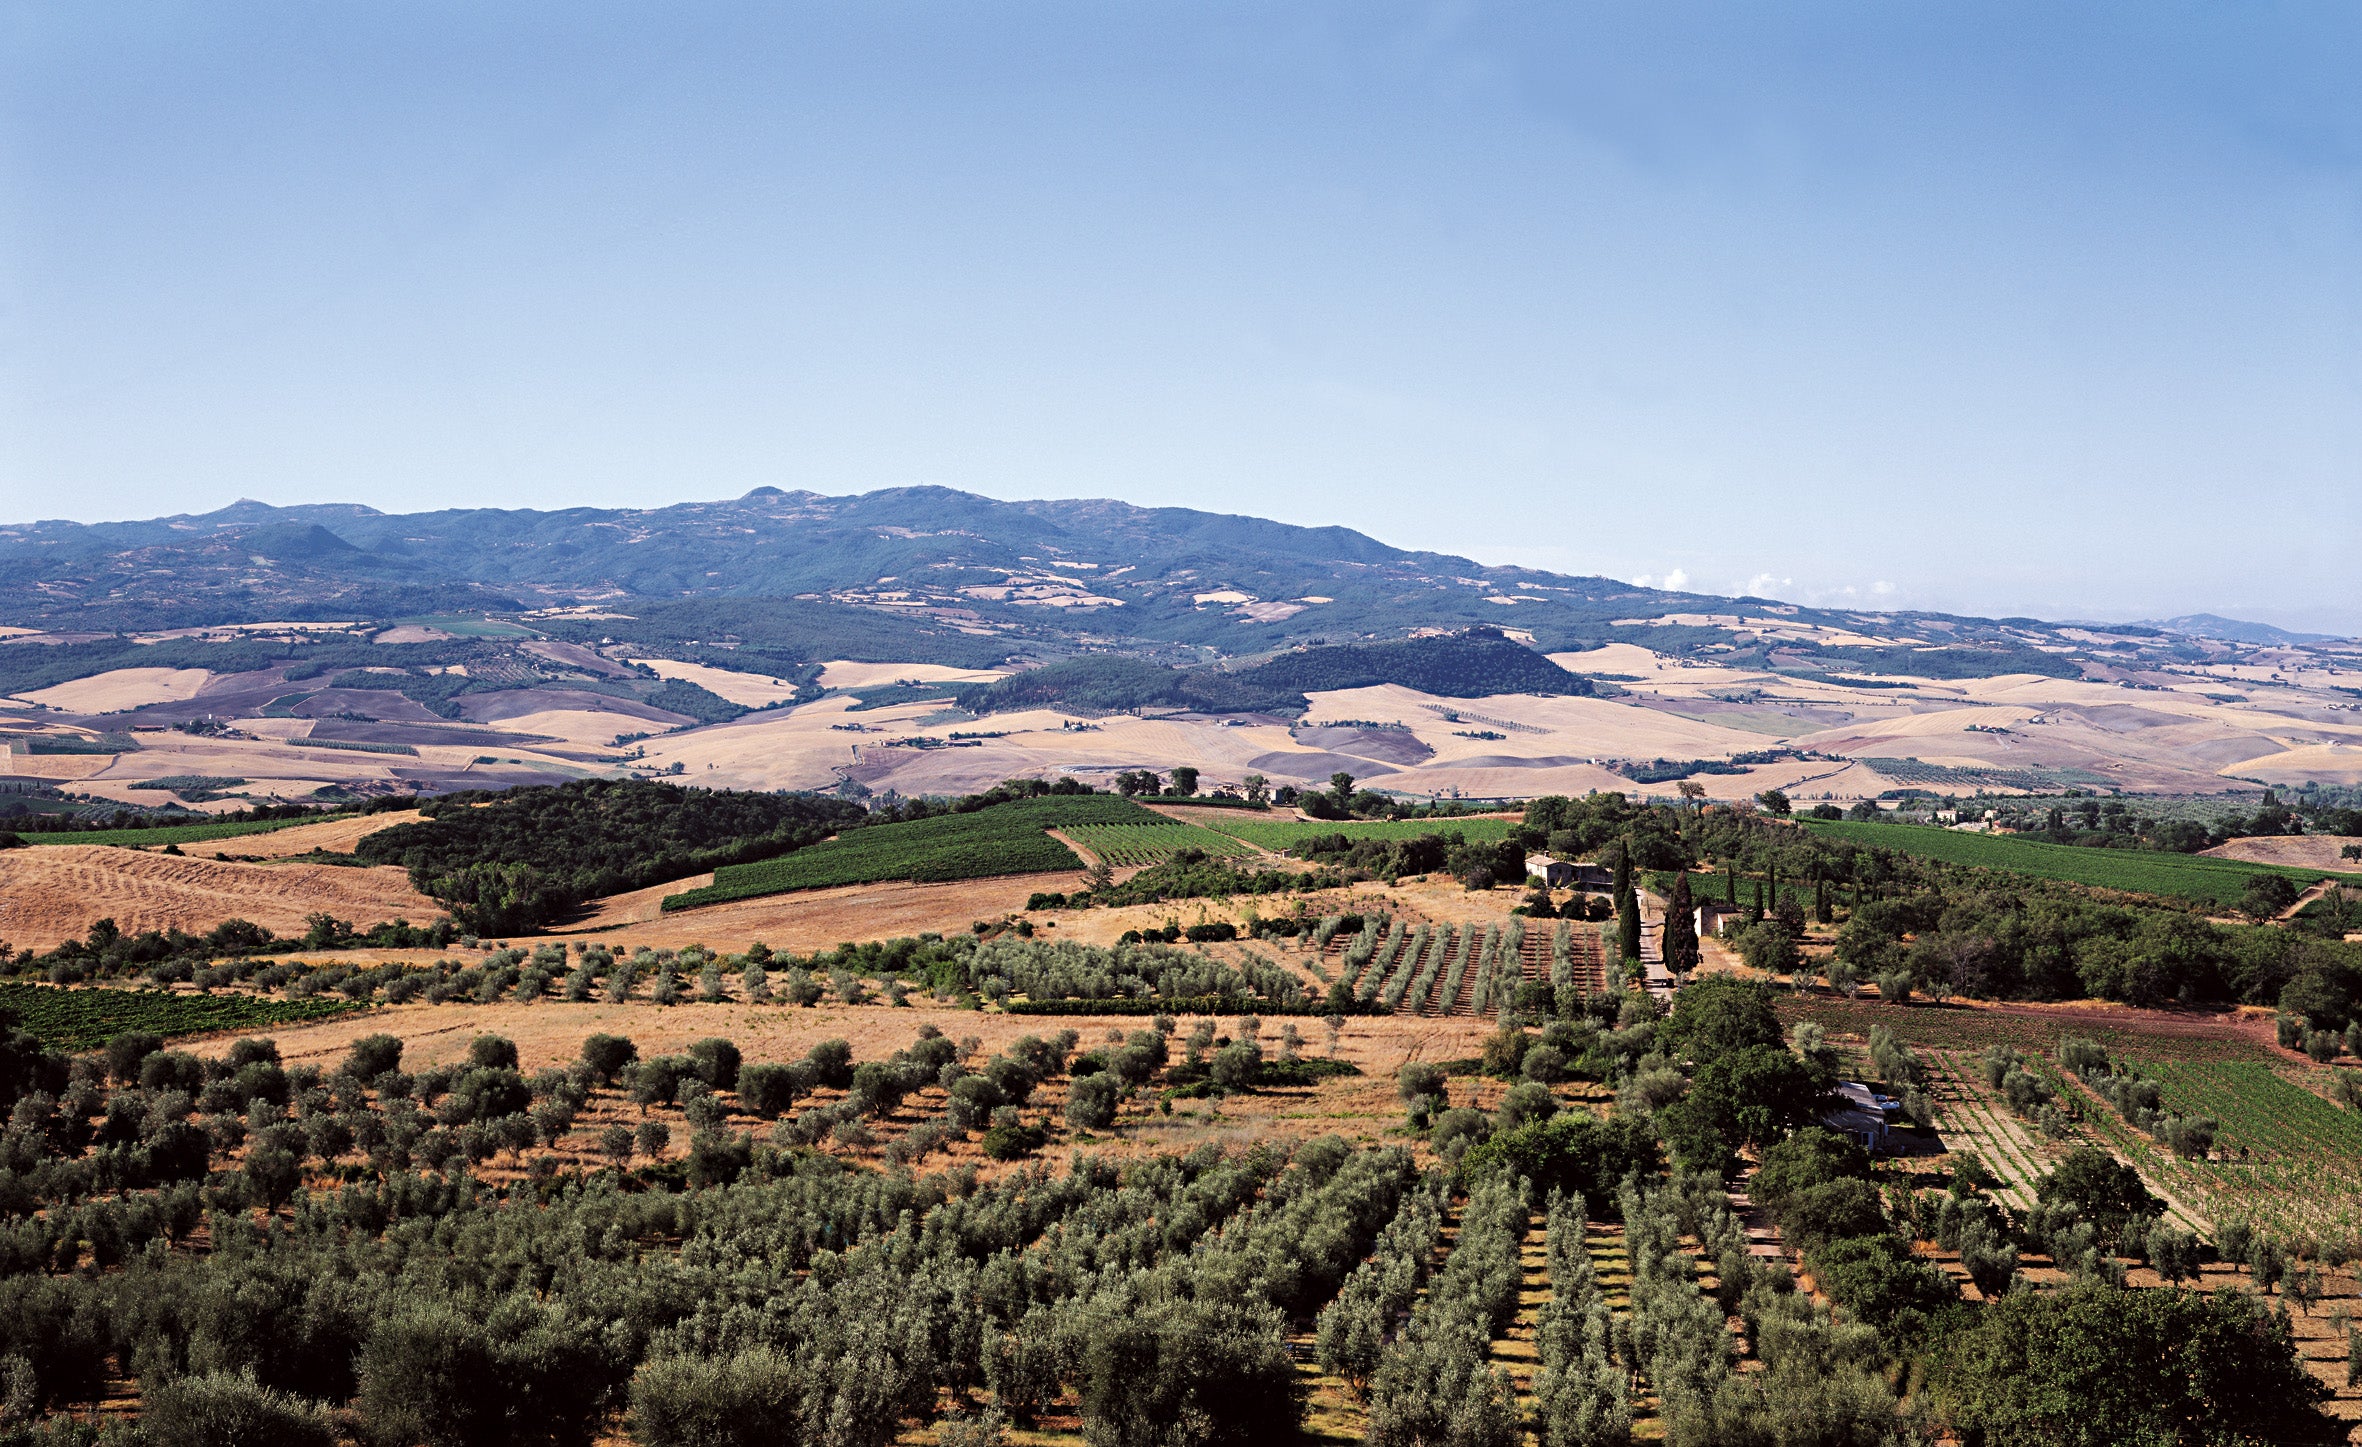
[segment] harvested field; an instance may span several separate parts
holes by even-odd
[[[1074,870],[944,883],[897,881],[806,890],[663,913],[661,899],[709,882],[711,875],[699,875],[596,901],[589,914],[552,932],[555,938],[595,935],[606,941],[673,949],[692,942],[736,953],[756,942],[803,953],[844,942],[965,931],[975,922],[1022,915],[1060,938],[1109,945],[1126,929],[1211,920],[1243,921],[1250,910],[1265,917],[1302,912],[1311,916],[1380,910],[1420,920],[1506,924],[1523,895],[1508,889],[1471,893],[1454,880],[1416,876],[1391,886],[1371,882],[1343,891],[1214,899],[1189,899],[1122,907],[1025,912],[1026,901],[1035,893],[1072,893],[1083,887],[1086,877]],[[1296,957],[1286,941],[1257,945],[1287,963]]]
[[[125,711],[152,704],[180,701],[195,697],[212,675],[204,669],[129,668],[114,670],[20,695],[24,699],[66,713],[97,714]]]
[[[88,779],[111,767],[119,756],[110,754],[42,754],[11,753],[0,766],[9,778],[34,779],[53,784]]]
[[[362,721],[351,719],[323,718],[312,724],[308,732],[291,739],[295,742],[326,740],[418,746],[478,747],[487,746],[516,747],[544,740],[537,735],[460,725]]]
[[[2341,856],[2342,849],[2362,846],[2362,838],[2330,835],[2306,835],[2302,836],[2266,836],[2234,839],[2202,852],[2204,856],[2266,865],[2351,872],[2362,871],[2362,862]]]
[[[2270,755],[2228,764],[2219,772],[2227,776],[2285,786],[2305,783],[2350,784],[2362,783],[2362,742],[2307,744]]]
[[[837,660],[823,663],[819,682],[828,688],[852,690],[881,686],[904,680],[923,683],[956,682],[989,682],[1005,675],[1006,670],[972,670],[940,665],[912,663],[874,663]]]
[[[307,914],[323,911],[363,926],[397,918],[421,924],[441,915],[440,906],[411,888],[405,871],[394,867],[364,869],[311,864],[244,864],[99,846],[64,845],[0,852],[0,936],[16,947],[46,948],[83,935],[99,918],[113,918],[125,933],[175,928],[199,934],[230,918],[247,919],[283,935],[303,933]]]
[[[707,874],[601,900],[589,916],[562,929],[567,936],[596,932],[609,939],[670,949],[693,942],[739,952],[758,939],[774,948],[808,952],[842,943],[931,932],[954,933],[967,930],[976,919],[999,919],[1022,910],[1028,897],[1036,891],[1069,892],[1082,886],[1081,871],[1063,871],[929,885],[904,881],[809,890],[731,902],[665,915],[660,912],[660,899],[711,880]]]
[[[680,679],[698,686],[730,702],[757,709],[788,701],[796,691],[793,684],[765,675],[653,657],[635,657],[631,661],[644,665],[664,679]]]
[[[261,833],[182,845],[185,855],[217,859],[226,855],[244,858],[275,859],[319,850],[347,854],[366,835],[400,824],[420,821],[423,817],[416,809],[397,812],[358,816]]]
[[[688,717],[629,699],[583,689],[539,687],[461,696],[455,701],[463,717],[472,722],[532,728],[531,719],[550,714],[588,713],[627,716],[666,729],[695,722]]]

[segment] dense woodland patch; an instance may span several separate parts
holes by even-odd
[[[1480,697],[1501,694],[1590,695],[1595,685],[1492,629],[1476,628],[1454,635],[1365,644],[1312,646],[1286,652],[1260,664],[1237,670],[1212,667],[1177,669],[1108,653],[1072,658],[961,692],[960,707],[981,714],[1051,706],[1110,713],[1157,707],[1218,712],[1269,712],[1293,716],[1309,706],[1305,694],[1392,683],[1442,697]]]
[[[482,934],[526,933],[590,899],[798,848],[868,819],[866,811],[846,801],[807,795],[685,789],[643,780],[587,780],[559,786],[447,795],[419,805],[430,818],[366,835],[354,849],[364,862],[404,865],[419,890],[445,903],[464,924]]]

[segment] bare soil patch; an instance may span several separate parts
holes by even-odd
[[[230,918],[246,919],[284,935],[303,933],[306,915],[320,910],[364,926],[401,917],[420,924],[443,913],[437,903],[411,889],[406,872],[393,866],[367,869],[308,864],[244,864],[103,846],[59,845],[0,852],[0,936],[16,947],[46,948],[83,935],[99,918],[113,918],[126,933],[174,928],[199,934]]]

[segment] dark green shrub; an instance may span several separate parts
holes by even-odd
[[[1047,1132],[1038,1127],[1019,1125],[995,1125],[986,1132],[982,1139],[982,1149],[989,1158],[1000,1161],[1021,1159],[1034,1153],[1048,1142]]]
[[[216,1372],[167,1381],[144,1392],[139,1426],[146,1439],[158,1447],[334,1447],[337,1437],[322,1407],[259,1385],[252,1376]]]
[[[1604,1217],[1613,1210],[1618,1186],[1627,1174],[1652,1172],[1660,1166],[1657,1142],[1644,1123],[1622,1115],[1603,1120],[1586,1111],[1572,1110],[1498,1134],[1470,1150],[1458,1166],[1461,1178],[1473,1185],[1501,1174],[1526,1177],[1545,1195],[1552,1190],[1581,1195]]]
[[[708,1038],[691,1043],[686,1052],[698,1075],[707,1085],[716,1090],[731,1090],[736,1088],[740,1076],[742,1057],[738,1047],[728,1039]]]
[[[586,1038],[581,1049],[581,1059],[601,1082],[611,1084],[639,1058],[636,1045],[626,1037],[601,1033]]]
[[[353,1043],[346,1065],[350,1073],[365,1081],[370,1081],[398,1067],[403,1053],[403,1042],[392,1034],[378,1033],[360,1038]]]
[[[658,1356],[643,1364],[631,1385],[631,1427],[636,1440],[648,1447],[761,1447],[808,1440],[801,1408],[805,1387],[804,1377],[790,1358],[763,1345],[726,1357]]]
[[[841,1039],[831,1039],[813,1046],[807,1054],[807,1062],[812,1068],[814,1083],[825,1088],[844,1089],[851,1086],[854,1068],[851,1046]]]
[[[141,1064],[150,1056],[163,1048],[162,1036],[146,1031],[127,1031],[115,1036],[106,1043],[105,1052],[110,1078],[118,1083],[127,1084],[138,1080]]]
[[[775,1118],[792,1108],[794,1101],[806,1090],[804,1072],[797,1066],[774,1063],[758,1063],[741,1067],[737,1080],[737,1088],[741,1101],[749,1111],[765,1119]]]
[[[513,1041],[499,1035],[487,1033],[480,1034],[471,1042],[469,1056],[470,1064],[480,1069],[501,1069],[516,1070],[519,1063],[518,1051]]]
[[[1070,1087],[1065,1112],[1068,1122],[1081,1129],[1096,1130],[1107,1128],[1114,1120],[1121,1087],[1113,1077],[1105,1074],[1094,1074],[1074,1079]]]

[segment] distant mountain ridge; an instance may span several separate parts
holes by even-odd
[[[2201,613],[2154,621],[2145,624],[2173,633],[2194,637],[2261,645],[2314,643],[2335,641],[2336,636],[2292,631],[2272,625]]]
[[[1539,652],[1581,651],[1620,641],[1735,668],[1807,677],[2036,675],[2115,678],[2162,664],[2208,662],[2224,647],[2310,637],[2198,615],[2155,626],[2058,625],[2031,619],[1836,610],[1645,588],[1604,577],[1562,575],[1392,547],[1357,531],[1098,499],[1005,502],[934,486],[838,497],[760,487],[735,499],[644,509],[470,509],[396,515],[349,503],[278,507],[246,499],[211,513],[112,523],[41,522],[0,527],[0,622],[77,638],[283,620],[387,620],[479,612],[526,618],[544,634],[579,641],[624,636],[693,661],[785,671],[827,658],[1033,664],[1112,650],[1168,667],[1230,662],[1233,691],[1257,664],[1301,649],[1381,644],[1490,626]]]

